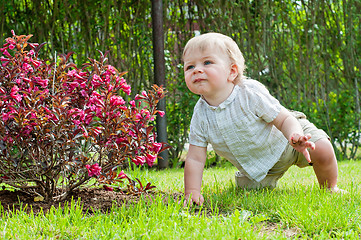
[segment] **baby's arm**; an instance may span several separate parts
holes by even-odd
[[[316,145],[312,142],[308,141],[311,137],[310,135],[304,135],[302,128],[297,119],[293,116],[292,116],[290,112],[285,109],[282,109],[276,118],[272,122],[283,134],[296,151],[303,153],[303,154],[308,162],[312,162],[311,161],[310,155],[307,149],[308,148],[314,149]]]
[[[196,204],[201,205],[204,201],[203,197],[201,194],[201,188],[203,171],[206,160],[207,155],[207,151],[206,147],[201,147],[190,145],[188,153],[185,162],[184,176],[185,192],[185,204],[189,203],[188,202],[191,196],[191,202],[195,202]]]

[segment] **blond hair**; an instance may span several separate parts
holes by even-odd
[[[235,41],[231,38],[225,35],[218,33],[207,33],[194,37],[188,41],[184,49],[183,54],[183,58],[189,52],[193,52],[194,49],[199,49],[200,51],[204,51],[208,49],[213,49],[217,47],[223,51],[223,52],[229,56],[231,63],[236,65],[238,69],[238,76],[234,79],[234,84],[240,84],[244,76],[243,75],[246,67],[245,62],[243,55]]]

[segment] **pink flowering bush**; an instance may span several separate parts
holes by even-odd
[[[134,192],[151,189],[150,183],[145,187],[138,181],[139,186],[135,187],[136,182],[132,180],[120,169],[124,162],[131,161],[138,165],[147,164],[152,167],[159,153],[167,147],[163,144],[155,142],[155,135],[152,123],[157,113],[162,117],[164,113],[156,109],[157,102],[166,95],[164,89],[155,85],[149,91],[136,95],[135,99],[128,102],[122,97],[131,93],[131,89],[121,73],[112,66],[106,64],[106,55],[100,53],[100,60],[91,59],[80,68],[68,61],[72,53],[61,56],[56,63],[40,59],[39,52],[44,44],[29,43],[30,36],[18,36],[12,31],[13,36],[8,38],[0,51],[0,181],[30,194],[44,197],[45,201],[62,200],[74,189],[82,186],[93,178],[107,190],[112,190],[112,184],[128,180],[128,189]]]

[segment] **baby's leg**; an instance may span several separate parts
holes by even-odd
[[[332,145],[328,139],[323,138],[315,142],[316,147],[314,150],[310,150],[311,160],[313,164],[313,168],[316,175],[321,188],[327,188],[337,191],[337,183],[338,169],[336,157]]]
[[[306,118],[301,117],[299,120],[305,134],[311,134],[311,138],[310,141],[315,143],[315,149],[310,151],[310,155],[314,170],[320,186],[322,188],[327,188],[335,192],[339,191],[337,187],[337,181],[338,173],[337,160],[329,137],[323,130],[319,129],[313,124],[309,122]],[[306,161],[303,156],[303,162]]]

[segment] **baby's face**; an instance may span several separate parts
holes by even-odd
[[[223,52],[220,48],[217,47],[213,49],[209,48],[205,50],[195,49],[188,51],[184,57],[184,69],[185,79],[187,86],[193,93],[197,94],[202,95],[206,98],[213,95],[217,94],[224,89],[229,88],[231,83],[233,89],[233,78],[230,77],[231,73],[231,67],[232,65],[228,55]]]

